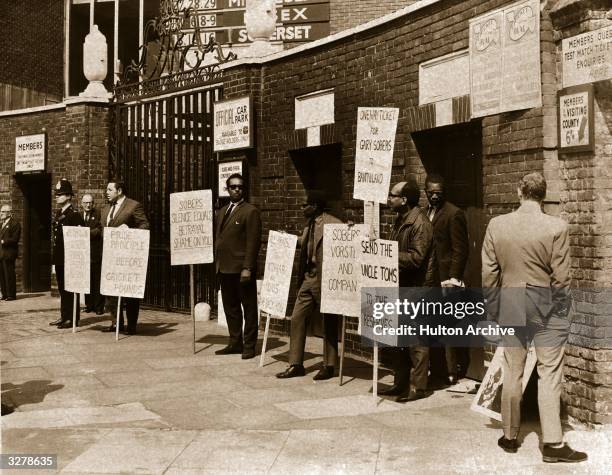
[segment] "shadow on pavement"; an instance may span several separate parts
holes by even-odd
[[[50,384],[51,380],[32,380],[21,384],[5,383],[1,383],[2,397],[3,401],[8,402],[13,409],[25,404],[35,404],[43,401],[47,394],[62,389],[65,385],[57,384]]]

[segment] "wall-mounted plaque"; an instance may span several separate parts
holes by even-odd
[[[214,103],[214,151],[216,152],[249,148],[253,146],[253,102],[250,96],[220,101]]]
[[[593,85],[584,85],[582,86],[576,86],[564,89],[558,92],[559,148],[561,152],[571,152],[588,151],[593,150],[594,144],[594,120],[593,97]]]
[[[45,171],[46,161],[46,134],[40,134],[16,137],[15,152],[15,173],[34,172]]]

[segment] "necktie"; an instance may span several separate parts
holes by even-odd
[[[113,203],[109,216],[108,222],[112,221],[114,217],[115,207],[116,207],[116,203]]]
[[[88,220],[89,215],[87,211],[84,214],[84,219],[86,223]]]
[[[307,255],[308,256],[307,263],[309,267],[313,262],[314,252],[314,223],[315,225],[314,219],[310,222],[308,234]]]
[[[433,221],[434,216],[437,208],[430,206],[429,210],[428,217],[430,221]]]
[[[221,225],[221,229],[224,227],[235,205],[232,202],[228,207],[222,221]]]

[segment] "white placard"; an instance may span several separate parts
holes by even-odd
[[[349,226],[345,224],[325,224],[323,238],[323,258],[321,274],[321,299],[320,312],[359,317],[360,313],[360,270],[358,256],[358,247],[361,241],[360,236],[367,234],[367,226],[363,225]]]
[[[239,98],[216,102],[214,104],[214,142],[213,146],[215,152],[253,147],[253,143],[252,99],[248,96]]]
[[[237,173],[242,174],[242,161],[232,161],[228,162],[220,162],[218,165],[218,197],[229,197],[229,193],[226,188],[226,181],[232,174]]]
[[[358,107],[354,189],[353,198],[380,203],[387,203],[393,158],[394,145],[399,112],[399,108],[370,108]]]
[[[35,134],[37,135],[20,136],[15,138],[15,173],[21,172],[44,171],[45,169],[46,143],[45,134]]]
[[[212,190],[196,190],[198,191],[183,192],[170,194],[170,239],[171,265],[178,265],[212,263],[214,259],[213,242],[213,221]]]
[[[270,231],[268,241],[263,282],[260,299],[260,310],[269,314],[275,317],[285,318],[291,278],[293,263],[297,241],[297,236],[290,234]]]
[[[90,228],[85,226],[62,226],[64,245],[64,287],[66,291],[77,293],[90,293],[90,267],[91,263],[90,244]]]
[[[118,296],[136,298],[143,298],[145,290],[150,238],[150,230],[106,227],[103,230],[103,248],[100,293],[109,296]]]
[[[501,395],[503,383],[503,361],[504,347],[498,346],[492,360],[475,397],[471,405],[470,409],[496,420],[501,421]],[[536,355],[534,346],[530,346],[528,351],[522,379],[522,390],[524,391],[529,381],[532,372],[536,364]]]
[[[469,21],[470,87],[472,117],[480,117],[509,111],[541,106],[540,41],[540,32],[539,23],[540,17],[539,2],[535,0],[526,0],[482,15]]]
[[[379,335],[385,328],[398,328],[398,315],[388,311],[383,318],[374,318],[373,304],[377,302],[392,302],[398,299],[399,285],[398,242],[378,239],[372,240],[365,236],[360,239],[359,248],[359,260],[361,268],[361,305],[360,334],[368,339],[391,346],[397,346],[398,336],[389,334]]]
[[[562,42],[563,87],[579,85],[612,78],[612,24],[602,28],[565,39]]]

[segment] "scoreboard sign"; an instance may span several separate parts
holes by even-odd
[[[196,29],[200,31],[202,42],[213,37],[216,42],[223,44],[243,44],[251,42],[246,31],[244,17],[246,5],[246,0],[195,0],[192,5],[193,13],[184,21],[182,30],[188,34],[193,34]],[[270,39],[277,42],[308,42],[322,38],[330,34],[329,20],[330,16],[329,0],[277,0],[277,24],[276,29]]]

